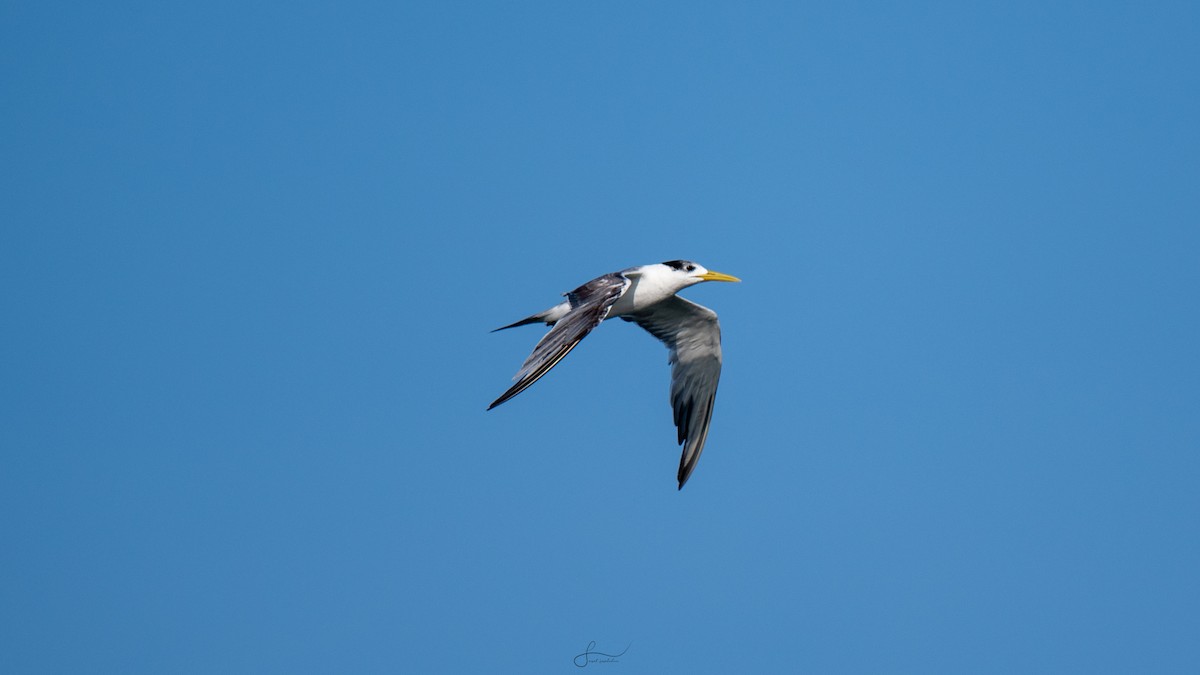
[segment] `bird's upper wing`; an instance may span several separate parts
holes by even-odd
[[[607,317],[613,305],[629,288],[632,281],[622,273],[611,273],[593,280],[566,294],[571,307],[570,311],[555,323],[554,327],[543,336],[514,378],[515,384],[489,406],[489,410],[507,401],[526,389],[548,372],[578,344],[587,334]]]
[[[671,403],[678,432],[678,442],[684,445],[678,475],[680,490],[688,479],[700,457],[707,437],[722,364],[720,330],[716,312],[674,295],[644,312],[620,317],[635,322],[669,347],[672,367]]]

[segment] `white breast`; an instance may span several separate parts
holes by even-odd
[[[653,306],[674,295],[679,289],[677,276],[666,266],[658,264],[637,268],[638,273],[630,275],[631,281],[630,287],[612,307],[608,317],[614,317],[639,312]]]

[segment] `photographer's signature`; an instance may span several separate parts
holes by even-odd
[[[593,639],[588,645],[586,650],[574,658],[574,663],[578,668],[583,668],[592,663],[609,663],[618,662],[618,657],[623,655],[628,651],[630,644],[623,651],[617,654],[608,654],[601,652],[595,650],[596,643]]]

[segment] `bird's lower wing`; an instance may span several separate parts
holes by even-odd
[[[597,278],[567,294],[572,309],[555,323],[554,327],[543,336],[514,378],[515,384],[489,406],[489,410],[511,399],[529,387],[553,368],[592,330],[607,317],[614,303],[623,295],[630,285],[630,280],[619,272]]]
[[[715,312],[677,296],[672,296],[647,312],[621,317],[635,322],[667,345],[670,350],[672,369],[671,402],[678,433],[678,441],[683,447],[678,475],[679,489],[683,487],[695,467],[704,448],[708,433],[722,364],[719,324]]]

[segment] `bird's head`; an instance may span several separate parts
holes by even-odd
[[[715,281],[736,282],[741,281],[737,277],[709,270],[700,264],[685,260],[675,260],[661,263],[669,269],[669,273],[673,276],[677,277],[681,288],[705,281]]]

